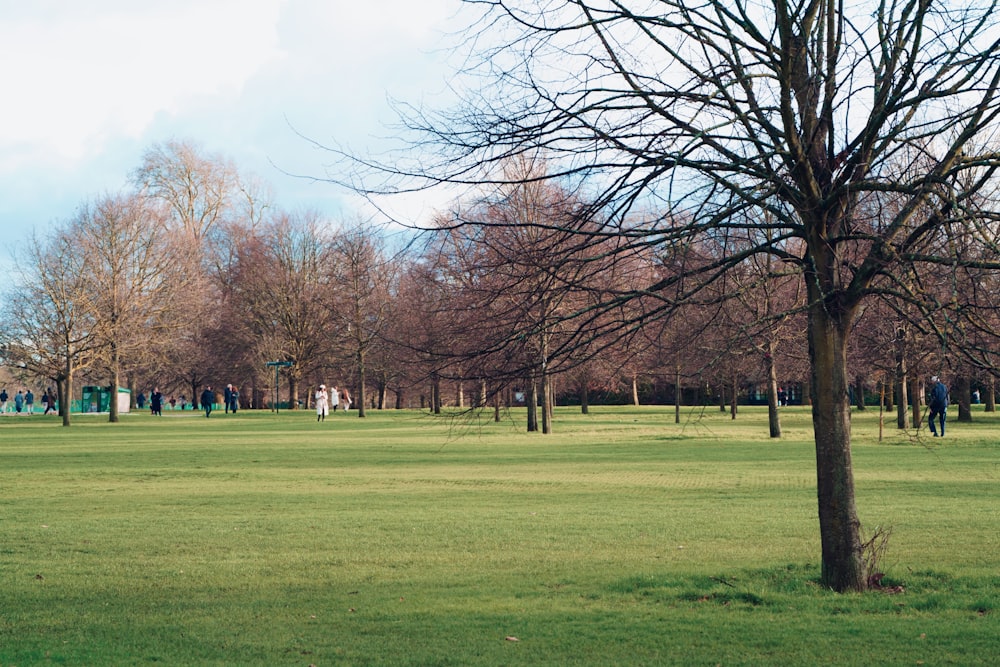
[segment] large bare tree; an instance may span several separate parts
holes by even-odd
[[[68,230],[60,228],[48,237],[33,236],[30,240],[23,261],[19,266],[20,279],[17,290],[8,299],[3,314],[2,338],[0,342],[3,363],[22,368],[34,375],[55,380],[57,387],[59,409],[64,427],[71,424],[71,406],[75,373],[91,364],[100,345],[91,295],[86,287],[90,267],[83,253],[78,252],[77,238]]]
[[[152,146],[143,154],[142,165],[132,173],[134,183],[165,204],[170,212],[170,220],[175,232],[187,234],[199,243],[192,247],[197,249],[222,220],[226,219],[234,205],[246,203],[247,214],[255,219],[260,217],[259,204],[261,198],[257,196],[255,186],[243,186],[239,181],[235,167],[222,156],[208,154],[194,142],[174,140]]]
[[[408,187],[506,181],[500,167],[514,156],[543,151],[562,168],[549,172],[552,179],[576,178],[588,187],[607,234],[629,238],[632,246],[655,246],[667,256],[708,234],[724,249],[711,263],[646,287],[642,294],[668,294],[672,304],[686,300],[752,254],[768,254],[801,270],[806,291],[823,583],[840,592],[868,587],[854,488],[848,392],[847,347],[852,324],[866,298],[882,292],[919,304],[922,296],[894,279],[898,267],[924,262],[940,270],[963,264],[995,265],[995,258],[950,254],[951,245],[932,242],[941,236],[975,235],[979,244],[993,247],[995,239],[973,221],[997,219],[983,208],[967,216],[975,192],[992,180],[1000,158],[985,142],[996,131],[1000,61],[995,2],[946,3],[927,0],[846,4],[831,0],[752,2],[742,0],[466,0],[481,12],[470,44],[492,44],[475,73],[496,83],[455,88],[465,97],[454,111],[404,110],[403,122],[418,133],[419,159],[372,165],[379,174],[417,178]],[[903,203],[882,217],[855,226],[862,204],[889,195]],[[362,175],[351,183],[380,194],[407,187]],[[622,292],[605,302],[610,309],[634,295]],[[639,207],[663,213],[638,220],[634,213]]]
[[[91,205],[84,206],[68,231],[75,239],[75,246],[86,268],[83,274],[82,289],[89,297],[96,332],[101,343],[110,377],[111,396],[109,421],[118,422],[117,391],[124,366],[144,348],[157,345],[161,337],[185,325],[178,315],[182,311],[177,305],[186,293],[186,274],[182,269],[183,246],[179,246],[167,235],[161,233],[160,209],[143,195],[131,193],[101,197]]]
[[[336,316],[334,320],[345,335],[344,339],[352,353],[357,382],[355,401],[361,418],[366,416],[368,369],[369,355],[387,329],[392,312],[392,294],[397,282],[399,267],[386,253],[383,236],[375,226],[358,223],[340,231],[333,244],[328,264],[331,288],[335,292]]]
[[[272,219],[244,238],[236,248],[228,283],[224,287],[228,311],[241,315],[240,331],[247,336],[261,365],[267,360],[291,362],[288,372],[290,408],[297,408],[301,380],[328,363],[340,334],[333,325],[333,304],[337,296],[327,271],[331,250],[331,237],[316,213],[290,214],[277,212]]]

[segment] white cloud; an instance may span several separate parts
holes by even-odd
[[[284,172],[323,178],[331,157],[296,135],[295,130],[321,143],[347,145],[363,151],[389,131],[382,124],[392,120],[387,95],[419,103],[446,89],[442,35],[449,18],[461,5],[460,0],[176,0],[165,2],[138,0],[0,0],[0,187],[0,237],[9,244],[53,220],[69,218],[82,202],[122,186],[148,146],[173,138],[192,140],[211,152],[233,158],[240,170],[256,173],[273,186],[278,206],[291,210],[311,208],[329,216],[352,215],[360,203],[330,184],[288,177]],[[399,216],[425,215],[428,206],[415,196]]]
[[[262,67],[282,56],[277,47],[276,19],[284,0],[218,0],[187,5],[163,4],[150,9],[143,3],[134,3],[123,9],[88,16],[54,13],[55,19],[28,17],[0,22],[0,62],[17,63],[3,76],[7,102],[0,107],[0,146],[15,148],[0,165],[0,171],[8,171],[27,158],[27,146],[50,159],[77,160],[100,151],[110,135],[140,136],[159,113],[176,113],[192,99],[237,91]]]

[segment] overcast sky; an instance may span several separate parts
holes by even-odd
[[[444,92],[450,72],[442,46],[453,41],[445,36],[453,28],[460,0],[87,0],[0,0],[0,234],[8,247],[22,242],[33,230],[69,218],[83,201],[120,189],[148,146],[172,139],[190,140],[210,152],[229,156],[242,171],[255,173],[273,186],[277,205],[291,211],[313,209],[331,217],[353,214],[357,206],[333,186],[289,177],[281,172],[322,176],[330,157],[296,135],[296,131],[321,142],[346,144],[360,151],[388,131],[384,125],[392,120],[388,96],[416,102],[433,100]]]

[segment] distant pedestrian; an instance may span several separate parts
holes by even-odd
[[[352,404],[352,400],[349,392],[346,387],[341,390],[340,400],[342,407],[345,412],[350,409]]]
[[[227,415],[230,408],[231,402],[232,388],[233,388],[232,384],[227,384],[224,391],[224,411]]]
[[[150,396],[150,404],[151,414],[155,416],[162,416],[163,395],[155,386]]]
[[[200,401],[203,409],[204,409],[206,418],[210,417],[214,401],[214,393],[210,385],[207,385],[200,397]]]
[[[935,417],[939,418],[940,432],[940,436],[943,437],[945,433],[946,413],[947,407],[949,403],[948,389],[940,380],[938,376],[933,376],[931,379],[932,385],[930,391],[929,412],[928,421],[930,430],[935,438],[939,435],[935,427]]]
[[[325,416],[327,415],[329,406],[329,400],[325,384],[321,384],[315,393],[314,397],[317,416],[317,421],[325,421]]]
[[[339,406],[340,396],[338,388],[335,386],[330,389],[330,404],[332,412],[336,412]]]
[[[15,409],[18,414],[23,411],[24,403],[24,397],[23,390],[19,390],[14,399]]]
[[[28,389],[25,394],[24,399],[24,404],[25,410],[29,416],[33,413],[34,405],[34,395],[30,389]]]
[[[235,415],[238,409],[239,397],[239,392],[237,386],[231,386],[229,401],[229,410]]]
[[[43,402],[45,406],[43,414],[47,415],[51,412],[57,412],[57,403],[56,396],[51,387],[50,387],[45,390],[45,394],[43,394]]]
[[[0,392],[0,413],[6,414],[8,410],[9,395],[5,387]]]

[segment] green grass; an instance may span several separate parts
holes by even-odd
[[[310,413],[164,416],[128,415],[116,426],[99,417],[77,417],[69,430],[42,416],[0,418],[0,667],[39,665],[818,665],[997,665],[1000,607],[1000,417],[977,412],[974,424],[951,424],[945,440],[887,428],[885,441],[877,442],[877,413],[854,415],[854,457],[859,511],[865,526],[892,526],[884,583],[905,587],[901,594],[838,595],[818,586],[819,552],[813,449],[807,409],[791,408],[783,412],[784,439],[769,440],[764,411],[744,408],[735,423],[716,409],[687,411],[678,426],[670,409],[594,408],[588,416],[560,408],[551,436],[523,434],[523,413],[503,423],[436,420],[411,412],[373,412],[364,420],[338,414],[319,425]]]

